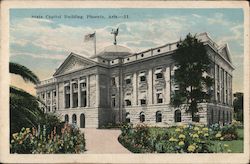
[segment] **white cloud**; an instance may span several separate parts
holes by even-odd
[[[113,44],[113,37],[110,33],[111,29],[115,27],[107,26],[101,28],[95,29],[88,27],[74,27],[66,25],[60,24],[56,26],[56,28],[52,27],[53,23],[52,21],[39,19],[32,19],[23,19],[11,25],[11,43],[15,43],[21,45],[25,45],[31,42],[35,45],[43,49],[55,51],[55,53],[60,51],[69,51],[79,53],[85,53],[87,51],[90,55],[93,54],[93,42],[83,42],[85,35],[94,31],[95,30],[97,34],[97,50],[100,51],[104,47]],[[179,34],[184,28],[184,23],[185,25],[187,20],[184,16],[182,17],[171,17],[159,19],[149,19],[142,22],[132,22],[122,23],[115,25],[120,27],[120,32],[117,39],[118,43],[126,46],[130,43],[134,43],[135,46],[129,47],[134,51],[140,51],[146,49],[151,48],[151,46],[147,47],[143,46],[138,48],[138,45],[142,45],[142,43],[148,40],[152,41],[152,46],[165,44],[169,42],[176,41],[177,38],[179,38]]]
[[[220,38],[219,43],[226,43],[230,41],[238,41],[239,43],[239,45],[243,46],[243,26],[241,25],[235,25],[237,26],[233,26],[228,30],[232,33],[231,34],[230,36],[225,36]]]
[[[197,14],[193,14],[191,15],[197,18],[201,18],[202,16]]]
[[[45,53],[41,54],[27,53],[22,53],[14,52],[16,53],[11,53],[12,56],[29,56],[34,58],[43,59],[52,59],[61,60],[65,59],[65,56],[61,54],[43,54]]]

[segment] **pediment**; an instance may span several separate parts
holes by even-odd
[[[221,47],[219,51],[222,56],[228,61],[231,63],[230,51],[229,50],[227,44],[225,45],[222,47]]]
[[[54,76],[60,75],[61,74],[65,74],[69,73],[82,69],[92,66],[96,64],[95,62],[82,56],[74,54],[75,53],[71,53],[60,66],[54,74]]]

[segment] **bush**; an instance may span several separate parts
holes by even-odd
[[[62,134],[57,134],[57,130],[56,127],[49,133],[48,134],[45,125],[42,130],[38,130],[34,128],[32,128],[32,132],[29,128],[22,128],[22,130],[18,133],[13,134],[12,137],[11,141],[10,148],[11,153],[17,153],[24,154],[33,153],[31,154],[44,153],[48,154],[55,153],[81,153],[85,151],[85,141],[84,134],[79,131],[79,129],[75,128],[74,127],[64,123],[64,127],[60,129],[60,133]]]
[[[241,126],[237,123],[232,122],[234,123],[223,126],[222,127],[217,124],[215,124],[211,126],[210,127],[210,134],[212,139],[215,140],[222,140],[229,141],[238,139],[237,127]]]

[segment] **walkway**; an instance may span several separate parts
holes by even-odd
[[[120,130],[103,129],[99,129],[85,128],[86,129],[81,129],[82,132],[84,132],[86,141],[86,148],[88,150],[84,153],[91,154],[109,154],[116,153],[118,154],[131,153],[119,143],[118,138],[121,132]]]

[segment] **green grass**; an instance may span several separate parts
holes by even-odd
[[[244,136],[243,129],[237,129],[238,135],[239,133],[239,138],[238,140],[228,141],[212,141],[213,145],[214,143],[213,149],[215,150],[219,150],[220,148],[220,143],[223,146],[225,144],[229,145],[229,149],[233,152],[231,153],[243,153],[244,145],[243,141],[245,140],[243,140]]]

